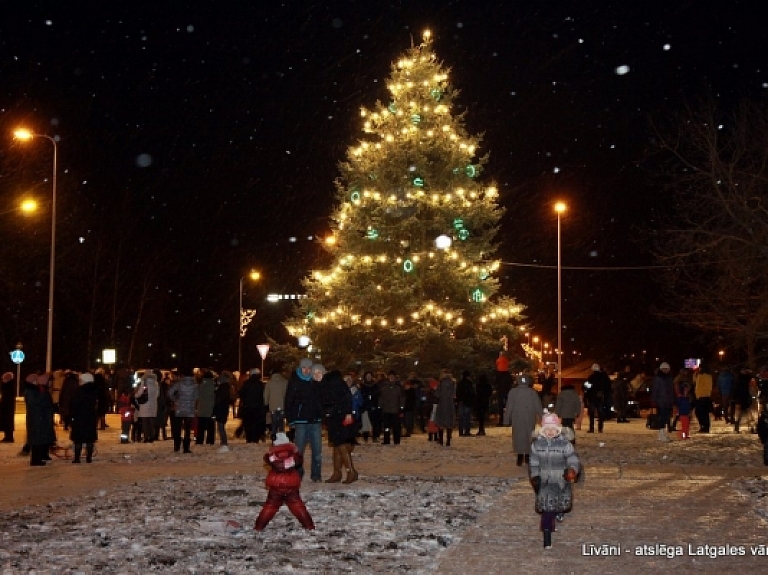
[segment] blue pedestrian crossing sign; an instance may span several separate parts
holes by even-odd
[[[21,364],[24,360],[25,359],[25,355],[23,351],[17,349],[10,352],[11,359],[13,363],[17,364]]]

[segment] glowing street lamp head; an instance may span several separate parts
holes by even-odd
[[[254,281],[256,281],[260,280],[260,272],[256,271],[251,271],[249,275],[250,279]]]
[[[554,209],[559,215],[567,210],[567,205],[563,202],[557,202],[554,207]]]
[[[23,140],[28,140],[33,139],[34,135],[31,131],[27,129],[22,128],[14,131],[13,135],[16,139]]]
[[[33,199],[27,199],[22,201],[20,208],[23,213],[28,214],[35,212],[37,209],[37,202]]]

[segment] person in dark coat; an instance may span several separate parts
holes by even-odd
[[[72,415],[70,409],[71,400],[78,391],[80,383],[78,374],[74,372],[67,372],[64,377],[61,390],[59,396],[59,413],[64,431],[68,431],[72,420]]]
[[[72,427],[70,438],[74,445],[74,452],[73,463],[81,463],[83,443],[86,447],[86,462],[91,464],[94,450],[94,445],[98,438],[97,430],[99,421],[98,406],[100,390],[96,386],[93,375],[89,373],[82,373],[79,378],[79,388],[70,401],[69,407],[72,418]]]
[[[458,382],[456,390],[456,399],[458,403],[459,417],[459,436],[471,436],[471,415],[475,402],[475,392],[474,385],[470,377],[470,371],[464,371],[462,375],[462,379]]]
[[[321,396],[321,385],[326,369],[320,364],[313,364],[311,359],[303,358],[289,380],[286,391],[285,402],[286,418],[290,427],[294,430],[296,447],[303,456],[307,443],[311,449],[310,477],[313,482],[322,482],[321,472],[322,464],[322,428],[323,408]],[[298,470],[303,479],[303,467]]]
[[[493,393],[493,389],[486,374],[482,373],[479,377],[476,385],[475,404],[475,412],[479,428],[477,434],[479,436],[485,436],[485,422],[489,412],[490,406],[490,400]]]
[[[218,378],[215,389],[213,413],[213,418],[216,424],[220,445],[218,452],[229,452],[226,428],[231,400],[231,388],[230,379],[231,375],[227,372],[223,372]]]
[[[44,466],[46,461],[51,459],[48,453],[50,446],[56,443],[56,438],[54,426],[54,404],[47,385],[48,377],[44,375],[31,374],[27,379],[24,388],[24,394],[26,406],[27,445],[29,446],[30,458],[30,466]]]
[[[359,426],[353,417],[352,395],[347,384],[340,371],[335,370],[325,374],[321,386],[321,399],[324,411],[329,443],[333,450],[333,473],[325,483],[336,483],[342,480],[342,467],[346,468],[347,475],[343,483],[352,483],[358,479],[358,474],[353,464],[352,457],[354,442]]]
[[[611,393],[611,381],[608,375],[601,368],[599,364],[596,363],[592,365],[592,373],[584,384],[585,392],[584,397],[587,405],[590,424],[588,433],[594,433],[595,429],[595,420],[597,417],[598,423],[598,432],[602,434],[607,408],[612,400]]]
[[[379,386],[374,377],[373,372],[369,371],[364,373],[361,389],[363,397],[363,412],[367,414],[371,428],[370,432],[363,430],[363,438],[366,443],[370,436],[373,442],[377,443],[381,434],[381,412],[379,404],[380,391]]]
[[[112,402],[108,383],[103,373],[98,371],[94,376],[94,382],[98,392],[98,405],[99,429],[103,430],[109,427],[106,422],[106,415],[110,410]]]
[[[381,410],[381,417],[383,432],[383,445],[389,445],[391,435],[394,445],[399,445],[401,440],[402,420],[404,416],[405,396],[402,385],[398,379],[397,373],[391,369],[386,380],[379,382],[379,403]]]
[[[15,417],[16,391],[16,381],[12,372],[5,372],[2,377],[2,383],[0,383],[0,431],[3,431],[4,437],[0,442],[7,443],[14,443]]]
[[[259,368],[251,369],[249,378],[243,384],[239,393],[239,416],[242,421],[246,440],[246,443],[256,443],[262,440],[266,442],[266,410],[264,400],[264,386],[261,379],[261,372]]]
[[[675,398],[673,380],[670,370],[670,366],[667,362],[663,362],[654,378],[651,393],[651,403],[657,409],[661,426],[658,439],[665,442],[669,441],[666,432]]]

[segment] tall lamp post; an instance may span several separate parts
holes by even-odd
[[[43,134],[34,133],[26,129],[19,129],[14,132],[14,137],[19,140],[26,141],[35,138],[44,138],[50,141],[53,145],[52,197],[51,226],[51,241],[49,275],[49,290],[48,313],[47,337],[46,350],[46,372],[52,372],[52,355],[54,300],[55,264],[56,238],[56,218],[57,182],[57,142],[53,137]]]
[[[247,277],[254,281],[258,281],[260,278],[260,273],[256,271],[252,271],[246,276],[241,276],[239,284],[239,323],[238,346],[238,373],[242,375],[242,341],[247,331],[247,327],[250,323],[255,315],[257,310],[253,309],[243,309],[243,291],[244,281]]]
[[[558,343],[557,350],[558,372],[558,394],[561,390],[562,386],[562,355],[563,351],[562,340],[562,289],[561,274],[562,270],[561,259],[561,214],[565,212],[567,208],[566,204],[562,202],[557,202],[554,207],[557,217],[557,272],[558,324]]]

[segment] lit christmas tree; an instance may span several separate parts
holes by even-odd
[[[480,138],[466,133],[461,116],[451,113],[456,93],[448,82],[448,70],[435,58],[428,31],[421,45],[410,49],[393,67],[387,86],[392,97],[385,103],[377,102],[374,110],[361,109],[363,135],[358,144],[350,147],[337,184],[337,206],[332,217],[333,235],[324,245],[335,261],[329,269],[313,271],[303,283],[308,297],[302,301],[293,320],[286,324],[292,336],[308,335],[315,349],[319,349],[323,361],[343,369],[380,367],[434,374],[441,366],[491,368],[499,351],[518,337],[522,307],[509,297],[494,298],[500,286],[494,276],[500,263],[492,259],[496,246],[493,241],[503,209],[496,204],[497,188],[478,182],[488,157],[475,158]]]

